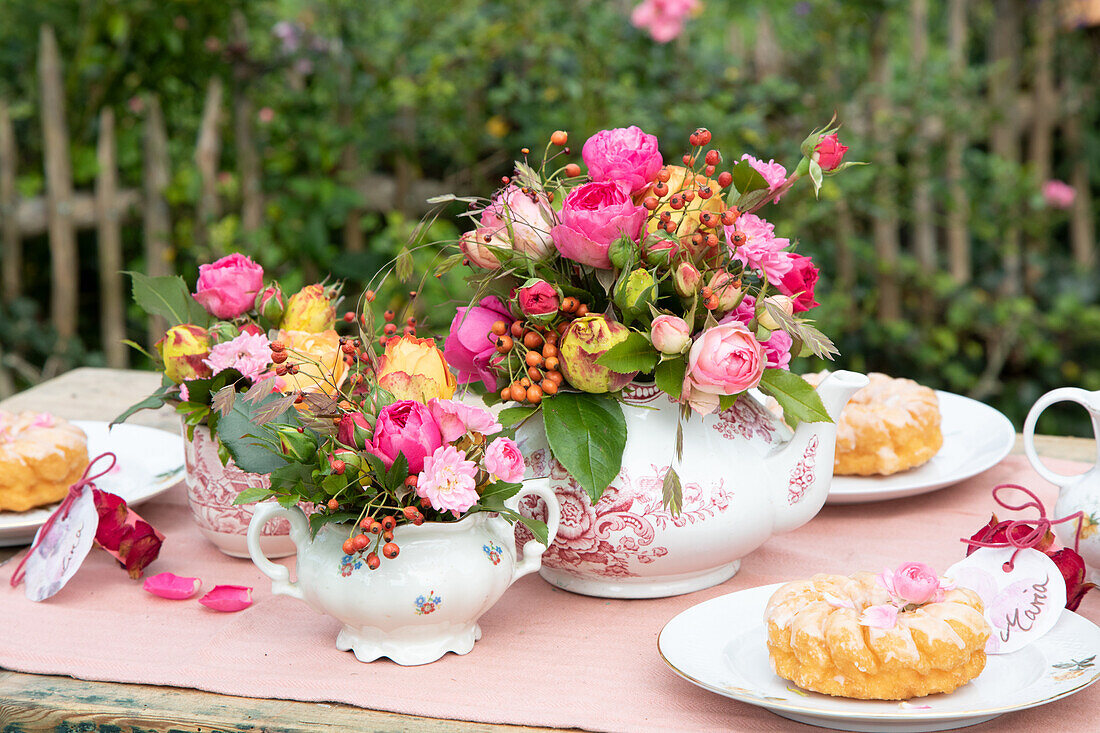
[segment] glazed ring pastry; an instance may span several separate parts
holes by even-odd
[[[869,607],[890,608],[891,597],[873,573],[858,573],[852,576],[817,574],[810,579],[788,583],[776,591],[769,602],[764,616],[768,634],[767,647],[774,672],[800,687],[828,695],[864,699],[900,700],[954,690],[980,674],[986,663],[985,645],[991,630],[983,615],[981,601],[975,592],[960,587],[944,591],[940,600],[898,610],[892,628],[867,625],[864,613]]]
[[[79,480],[88,464],[87,439],[82,430],[64,420],[45,413],[24,412],[16,414],[0,411],[0,510],[20,512],[61,500],[72,484]]]
[[[869,373],[870,383],[855,393],[842,412],[838,422],[834,475],[888,475],[923,465],[939,451],[943,442],[940,426],[941,419],[937,396],[934,390],[909,379],[893,378],[881,373]],[[804,375],[814,387],[823,380],[827,372]]]

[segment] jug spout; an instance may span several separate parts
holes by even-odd
[[[836,421],[851,396],[870,382],[865,375],[844,370],[830,373],[817,388],[817,392],[833,422],[803,422],[797,427],[791,440],[769,457],[775,480],[779,485],[772,497],[775,514],[774,529],[776,533],[789,531],[801,526],[818,513],[825,502],[832,477],[837,430]]]

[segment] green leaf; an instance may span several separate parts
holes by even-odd
[[[334,496],[347,487],[347,477],[339,474],[332,474],[323,478],[320,483],[323,491],[330,496]]]
[[[620,404],[611,395],[560,392],[550,399],[544,399],[543,404],[546,435],[552,454],[586,491],[594,504],[619,473],[626,441],[626,425]]]
[[[132,279],[132,294],[135,302],[149,314],[163,316],[171,326],[189,323],[206,327],[210,322],[210,315],[195,301],[183,279],[178,276],[151,277],[139,272],[125,271]]]
[[[408,461],[404,453],[398,453],[393,463],[386,474],[386,483],[388,488],[392,491],[396,492],[403,486],[405,481],[409,475],[409,468]]]
[[[174,390],[176,385],[167,381],[153,393],[147,397],[131,406],[111,421],[110,426],[124,422],[131,416],[139,411],[147,409],[157,409],[168,403],[171,398],[175,396]]]
[[[686,361],[680,357],[674,357],[661,362],[656,367],[654,374],[656,386],[671,396],[673,400],[680,400],[686,367]]]
[[[448,257],[436,268],[435,273],[438,276],[444,275],[452,270],[466,258],[465,253],[459,252]]]
[[[759,387],[764,393],[774,397],[784,411],[785,415],[799,422],[832,422],[816,390],[800,376],[781,369],[766,369]]]
[[[537,411],[538,407],[527,405],[523,406],[517,406],[506,408],[500,411],[497,417],[498,421],[505,427],[510,427],[526,419]]]
[[[735,394],[733,395],[719,395],[719,410],[724,411],[730,409],[736,402],[740,394]]]
[[[819,164],[812,159],[809,165],[809,175],[813,184],[816,198],[818,196],[823,180],[823,172]]]
[[[243,400],[235,400],[230,412],[219,420],[217,436],[227,448],[238,466],[244,471],[262,474],[268,474],[290,463],[271,448],[276,444],[275,430],[279,425],[296,426],[294,420],[285,411],[269,422],[270,427],[257,427],[254,417],[267,406],[281,400],[281,395],[274,394],[254,403]]]
[[[264,500],[270,497],[273,493],[269,488],[263,487],[248,487],[240,492],[233,502],[234,505],[247,504]]]
[[[276,498],[279,505],[286,509],[289,509],[295,506],[301,501],[301,497],[296,494],[291,494],[287,495],[281,495]]]
[[[310,525],[311,537],[315,537],[317,533],[324,525],[329,523],[342,524],[352,522],[359,518],[358,513],[342,512],[331,513],[326,511],[318,511],[310,515]]]
[[[742,197],[746,194],[763,189],[769,189],[770,187],[767,181],[759,172],[754,169],[748,161],[741,161],[732,167],[731,171],[733,178],[733,184],[737,191]]]
[[[680,479],[676,471],[670,465],[664,478],[662,490],[662,501],[663,505],[671,513],[673,517],[679,516],[682,510],[682,488]]]
[[[130,347],[141,353],[155,363],[160,363],[160,359],[159,356],[155,356],[148,351],[142,346],[135,342],[129,339],[122,339],[121,343]]]
[[[771,196],[770,190],[758,190],[743,195],[739,197],[736,203],[736,207],[741,211],[752,211],[758,207]]]
[[[522,488],[522,484],[498,481],[485,487],[479,499],[478,503],[488,508],[492,507],[492,510],[497,511],[503,506],[503,502],[513,496]]]
[[[626,339],[613,347],[596,359],[596,363],[620,373],[643,372],[649,372],[653,370],[660,356],[659,352],[653,347],[648,337],[638,332],[631,332]]]
[[[548,529],[545,522],[532,518],[521,515],[517,515],[519,519],[515,520],[524,524],[532,533],[537,541],[544,545],[548,545],[549,541],[548,534]]]

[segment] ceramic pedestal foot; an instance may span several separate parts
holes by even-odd
[[[340,630],[336,643],[337,650],[352,651],[360,662],[369,662],[385,656],[400,665],[407,666],[426,664],[437,660],[450,651],[463,656],[472,650],[475,642],[481,638],[482,632],[477,623],[470,625],[447,624],[428,627],[410,626],[387,632],[371,627],[354,628],[346,625]]]
[[[737,560],[719,567],[693,573],[659,577],[617,577],[603,578],[583,577],[561,570],[544,566],[538,572],[548,582],[564,590],[585,595],[611,598],[630,599],[659,598],[684,594],[704,589],[722,583],[734,576],[739,569],[741,561]]]
[[[223,553],[233,557],[244,558],[250,558],[246,534],[218,532],[200,526],[199,531]],[[260,546],[268,558],[278,558],[290,556],[295,554],[296,548],[289,535],[265,535],[260,537]]]

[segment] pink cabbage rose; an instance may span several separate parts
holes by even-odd
[[[663,165],[663,161],[656,136],[646,133],[636,126],[617,128],[598,132],[587,140],[582,149],[582,157],[594,181],[622,182],[628,186],[631,194],[638,192],[652,182]]]
[[[790,245],[789,239],[775,237],[773,225],[754,214],[740,216],[736,224],[725,227],[726,240],[733,253],[733,259],[739,261],[748,269],[756,270],[764,274],[769,282],[777,283],[793,269],[794,265],[789,252],[785,251]],[[733,234],[738,231],[745,235],[745,241],[738,247],[733,244]]]
[[[434,509],[438,511],[451,511],[458,515],[465,511],[478,501],[475,478],[478,470],[476,463],[469,461],[464,453],[453,446],[447,445],[438,448],[423,460],[423,470],[419,472],[416,490],[418,496],[428,499]]]
[[[819,270],[814,266],[810,257],[793,253],[789,253],[789,258],[793,268],[774,284],[779,291],[793,299],[794,312],[803,312],[820,305],[814,298],[814,289],[819,276]]]
[[[521,310],[526,316],[545,319],[557,313],[560,303],[558,291],[550,283],[540,279],[517,289],[517,300]]]
[[[550,204],[545,195],[536,193],[525,194],[517,185],[511,184],[496,194],[489,205],[482,212],[479,230],[485,229],[490,236],[502,241],[506,247],[525,254],[534,259],[543,259],[553,250],[551,231],[554,222],[554,215]],[[509,224],[511,228],[511,241],[509,242]]]
[[[849,147],[840,143],[838,133],[834,133],[825,136],[820,140],[815,148],[815,153],[819,166],[825,171],[831,171],[837,168],[841,163]]]
[[[525,464],[522,454],[514,441],[505,437],[496,438],[486,449],[484,460],[486,472],[500,480],[509,483],[518,483],[523,479]]]
[[[497,378],[494,368],[494,358],[499,356],[495,349],[495,340],[490,331],[494,322],[502,321],[509,327],[515,320],[499,298],[492,296],[480,300],[479,306],[459,307],[450,327],[445,343],[444,355],[448,363],[457,373],[457,381],[462,385],[480,380],[488,391],[497,391]]]
[[[196,291],[193,296],[209,313],[220,319],[231,319],[241,315],[253,308],[257,295],[263,286],[263,268],[246,256],[235,252],[210,264],[200,265]]]
[[[942,584],[940,579],[934,570],[926,564],[917,562],[910,562],[902,565],[893,571],[886,569],[879,577],[879,581],[891,595],[907,604],[922,605],[931,602],[940,602],[943,598],[944,590],[949,590],[954,586]]]
[[[423,470],[425,457],[429,456],[444,443],[440,430],[429,410],[423,403],[403,399],[382,409],[378,414],[372,440],[364,446],[365,450],[381,458],[387,469],[391,466],[398,455],[403,454],[407,461],[410,473],[418,473]]]
[[[555,244],[562,256],[580,263],[603,269],[612,268],[608,251],[611,242],[624,234],[636,242],[646,221],[646,209],[634,204],[624,184],[609,181],[589,183],[576,188],[568,194],[563,203],[561,215],[562,223],[554,227],[551,233]]]
[[[651,341],[654,347],[663,354],[680,354],[691,341],[691,329],[683,319],[672,315],[663,314],[655,318],[651,326]]]
[[[502,431],[502,426],[491,413],[486,410],[454,400],[446,399],[433,399],[428,402],[428,409],[438,426],[444,442],[451,443],[469,432],[477,432],[487,436]]]
[[[696,338],[690,350],[684,384],[684,394],[692,408],[704,415],[718,408],[718,396],[737,394],[758,385],[766,365],[766,355],[763,347],[743,324],[735,321],[710,328]]]

